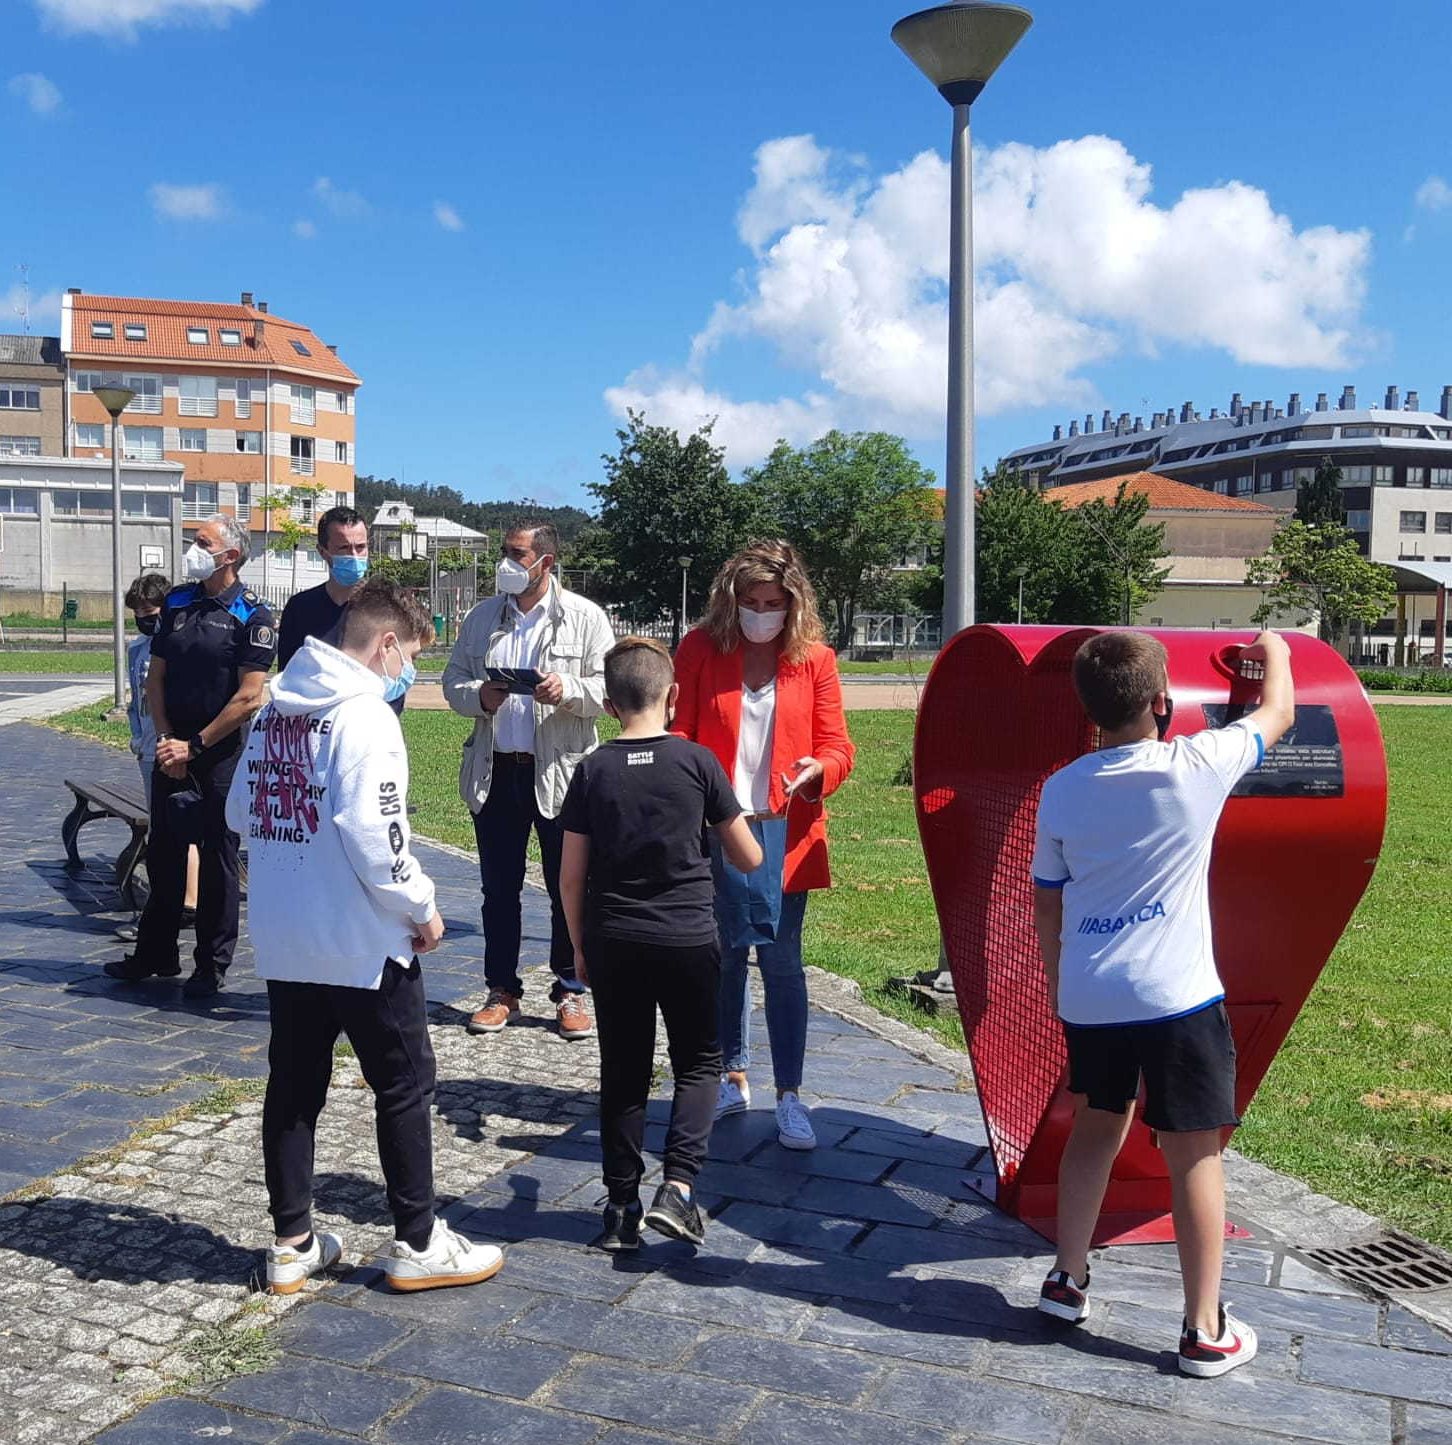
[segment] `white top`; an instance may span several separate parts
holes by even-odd
[[[733,779],[733,789],[738,803],[744,812],[751,814],[766,814],[769,810],[770,773],[774,736],[775,706],[775,678],[756,691],[743,684],[741,703],[741,717]]]
[[[249,926],[259,978],[378,989],[386,959],[411,960],[414,930],[434,912],[434,886],[413,855],[407,808],[408,760],[398,719],[383,699],[384,680],[359,662],[316,638],[309,638],[271,684],[271,700],[253,724],[226,799],[226,821],[248,846]]]
[[[490,653],[488,663],[492,667],[537,669],[541,657],[548,614],[549,591],[540,600],[528,613],[522,613],[513,597],[506,605],[505,618],[513,620],[514,626],[503,635]],[[533,697],[511,693],[495,715],[494,745],[495,751],[533,753],[535,749],[535,715]]]
[[[1058,1012],[1067,1024],[1098,1026],[1151,1021],[1189,1014],[1224,998],[1213,955],[1208,879],[1213,839],[1222,810],[1234,784],[1263,760],[1265,742],[1253,724],[1244,719],[1223,729],[1209,729],[1165,743],[1149,740],[1084,755],[1047,779],[1039,802],[1033,876],[1039,887],[1063,888],[1064,906]]]

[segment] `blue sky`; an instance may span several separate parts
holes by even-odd
[[[801,443],[830,425],[903,431],[928,466],[941,469],[941,334],[949,110],[887,38],[903,7],[866,0],[738,0],[730,5],[459,0],[406,7],[359,0],[9,0],[0,70],[0,294],[13,308],[26,263],[37,331],[55,328],[56,295],[69,285],[120,293],[230,300],[245,288],[318,331],[360,372],[359,471],[451,484],[471,496],[580,500],[627,404],[677,426],[714,411],[733,467],[755,462],[777,434]],[[1044,0],[1032,30],[977,105],[980,463],[1087,411],[1145,413],[1192,398],[1200,407],[1358,385],[1364,399],[1394,382],[1432,402],[1452,374],[1446,339],[1452,314],[1452,158],[1442,60],[1452,39],[1452,9],[1429,1],[1378,8],[1330,0],[1314,12],[1235,1],[1193,8],[1126,0]]]

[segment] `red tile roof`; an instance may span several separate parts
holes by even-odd
[[[1095,501],[1113,503],[1121,485],[1126,485],[1129,493],[1148,496],[1151,511],[1184,511],[1269,513],[1275,510],[1253,500],[1216,493],[1151,472],[1139,472],[1092,481],[1046,488],[1043,496],[1066,507],[1075,507]]]
[[[73,319],[70,356],[77,359],[194,362],[216,362],[239,368],[267,367],[355,385],[361,381],[309,328],[252,306],[82,294],[69,296]],[[125,340],[125,323],[144,323],[147,329],[146,341]],[[111,322],[114,334],[111,340],[92,338],[92,321]],[[187,341],[187,329],[195,325],[208,328],[208,344],[200,345]],[[241,345],[222,345],[218,336],[223,327],[242,332]],[[304,356],[291,344],[295,341],[307,350]]]

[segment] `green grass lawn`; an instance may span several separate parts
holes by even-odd
[[[66,651],[6,649],[0,651],[0,674],[97,674],[110,675],[112,668],[112,655],[109,649],[99,650],[94,649]]]
[[[1452,730],[1452,708],[1397,708],[1379,711],[1391,765],[1392,792],[1387,840],[1373,884],[1236,1136],[1237,1148],[1326,1192],[1443,1245],[1452,1246],[1452,876],[1445,820],[1452,815],[1452,780],[1443,761]],[[934,966],[939,938],[908,786],[898,781],[911,746],[911,714],[881,711],[848,714],[858,753],[857,770],[830,803],[835,889],[815,895],[808,912],[807,961],[857,980],[872,1004],[963,1046],[958,1021],[928,1019],[885,990],[886,979]],[[410,746],[416,831],[467,849],[473,846],[472,823],[456,792],[459,749],[469,725],[452,713],[410,712],[403,719]],[[55,719],[56,725],[125,746],[126,726],[105,723],[92,707]]]
[[[852,661],[839,660],[839,670],[844,676],[885,675],[904,675],[915,674],[925,677],[932,666],[932,658],[900,658],[896,660]]]

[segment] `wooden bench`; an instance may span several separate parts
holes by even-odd
[[[77,847],[80,829],[87,823],[104,818],[117,818],[131,827],[131,838],[114,863],[114,880],[127,906],[134,909],[139,906],[135,892],[133,875],[145,849],[149,824],[149,815],[144,798],[137,792],[103,783],[81,783],[67,779],[64,784],[75,796],[75,805],[63,822],[61,833],[67,856],[66,870],[75,875],[85,869]]]

